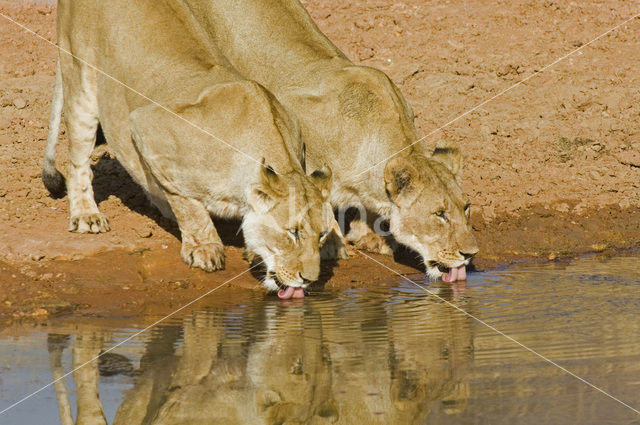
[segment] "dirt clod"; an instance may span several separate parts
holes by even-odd
[[[18,97],[14,99],[12,103],[15,108],[18,109],[22,109],[26,107],[27,106],[27,102],[24,98]]]

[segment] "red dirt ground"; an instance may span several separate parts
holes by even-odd
[[[460,143],[466,159],[462,185],[473,201],[472,220],[482,249],[475,263],[480,269],[523,259],[551,259],[583,253],[635,248],[640,245],[640,74],[640,22],[636,18],[551,67],[544,67],[640,12],[639,3],[610,0],[582,2],[527,1],[361,1],[315,0],[303,2],[322,30],[354,61],[382,69],[396,82],[414,108],[418,129],[430,147],[443,137]],[[161,313],[184,304],[247,269],[232,224],[224,226],[227,242],[227,270],[211,274],[189,269],[180,260],[176,225],[161,218],[103,145],[94,153],[94,187],[101,211],[109,217],[113,231],[102,235],[80,235],[67,232],[68,200],[49,198],[40,178],[56,52],[54,47],[0,16],[0,218],[0,318],[42,317],[73,311],[98,315]],[[366,285],[374,281],[393,279],[393,274],[355,253],[352,258],[324,268],[325,288]],[[0,11],[51,41],[55,41],[55,6],[0,0]],[[259,284],[248,272],[218,290],[226,296]],[[375,257],[402,273],[416,273],[416,269],[384,257]],[[63,171],[66,157],[66,136],[62,134],[57,165]],[[429,134],[482,102],[500,95],[437,132]],[[502,91],[543,68],[543,72],[501,95]]]

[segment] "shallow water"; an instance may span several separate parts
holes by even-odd
[[[400,281],[393,285],[313,294],[302,300],[286,301],[249,295],[238,303],[205,308],[165,322],[104,354],[100,366],[93,362],[0,415],[0,424],[60,424],[60,411],[75,418],[80,406],[80,423],[87,423],[103,410],[109,424],[252,424],[256,423],[421,424],[640,424],[640,387],[640,256],[632,255],[606,259],[588,258],[568,263],[517,266],[503,271],[471,274],[465,285],[429,284]],[[0,411],[102,352],[122,342],[139,330],[109,327],[106,320],[69,318],[48,324],[49,334],[24,330],[24,336],[0,339]]]

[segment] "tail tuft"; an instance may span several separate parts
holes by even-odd
[[[65,178],[55,167],[44,167],[42,174],[42,178],[44,185],[54,199],[58,199],[65,196],[66,192]]]
[[[63,103],[63,92],[61,71],[59,58],[58,57],[57,67],[49,117],[49,129],[45,149],[42,176],[43,182],[53,198],[60,198],[64,196],[66,192],[65,180],[62,174],[56,169],[55,163],[56,153]]]

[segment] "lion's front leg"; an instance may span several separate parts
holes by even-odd
[[[209,272],[225,268],[224,247],[208,212],[202,203],[194,199],[171,194],[166,194],[167,198],[180,228],[182,238],[181,257],[190,267],[197,267]]]
[[[66,79],[69,87],[67,91],[68,97],[65,101],[64,110],[69,138],[69,159],[67,181],[67,191],[70,207],[70,221],[68,230],[81,233],[102,233],[110,230],[108,220],[99,210],[95,201],[92,185],[92,172],[90,166],[90,155],[94,148],[98,121],[96,90],[92,85],[81,85],[77,81],[91,80],[88,76],[92,71],[85,68],[70,69]]]

